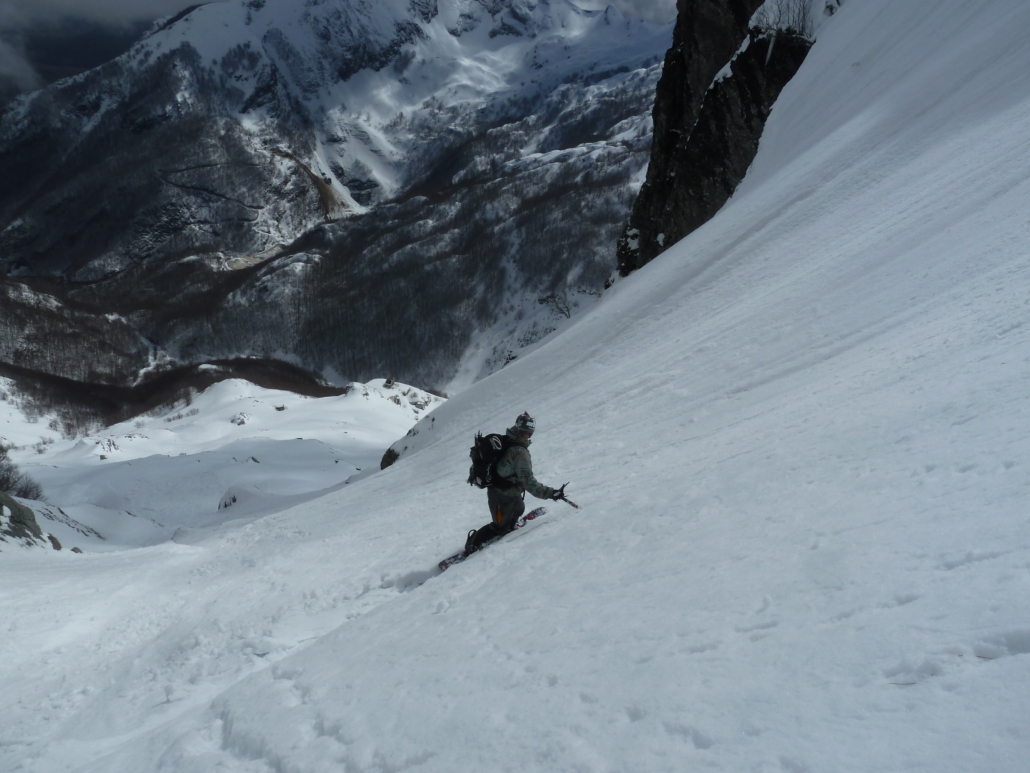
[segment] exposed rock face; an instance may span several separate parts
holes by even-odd
[[[617,256],[620,273],[624,276],[643,265],[711,218],[726,202],[744,176],[755,155],[767,117],[782,88],[796,73],[812,44],[794,33],[780,31],[774,36],[755,29],[747,31],[747,22],[762,0],[679,0],[679,17],[654,107],[654,137],[650,166],[627,227],[619,241]],[[733,56],[728,72],[723,69]]]
[[[47,544],[44,535],[37,522],[33,511],[21,504],[5,493],[0,492],[0,543],[15,540],[19,540],[26,544],[43,546]]]

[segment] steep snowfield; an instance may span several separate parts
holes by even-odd
[[[597,307],[534,351],[437,408],[397,448],[409,447],[394,466],[310,502],[190,541],[97,555],[12,550],[1,555],[0,769],[33,771],[683,771],[1017,771],[1030,767],[1030,547],[1025,511],[1030,480],[1028,315],[1030,311],[1030,45],[1030,7],[1020,0],[850,0],[831,21],[774,111],[751,173],[733,200],[712,222],[609,291]],[[440,576],[431,568],[486,519],[485,496],[463,484],[473,431],[501,428],[524,409],[537,416],[534,464],[543,482],[569,485],[582,511],[555,502],[544,520]]]

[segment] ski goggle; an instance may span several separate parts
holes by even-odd
[[[524,413],[518,417],[516,421],[516,426],[519,430],[521,432],[528,435],[532,435],[535,430],[535,421],[528,413]]]

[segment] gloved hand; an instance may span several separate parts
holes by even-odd
[[[559,488],[554,490],[550,498],[551,499],[556,501],[561,500],[566,500],[564,490],[568,483],[566,483]]]

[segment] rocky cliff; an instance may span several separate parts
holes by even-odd
[[[653,116],[654,137],[648,174],[618,245],[618,269],[623,276],[642,266],[712,217],[732,195],[755,155],[765,122],[779,93],[802,63],[812,43],[794,29],[747,28],[754,12],[762,4],[761,0],[680,0],[673,45],[666,58],[664,72],[658,86]]]

